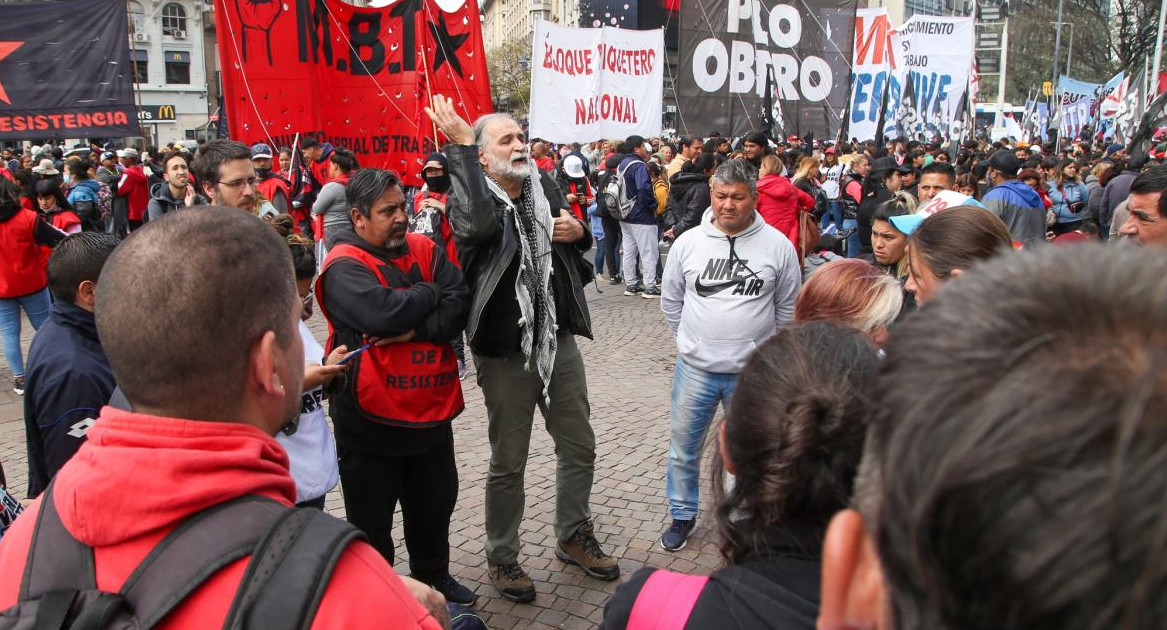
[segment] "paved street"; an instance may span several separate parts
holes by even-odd
[[[661,551],[656,541],[665,524],[664,477],[668,443],[667,416],[675,348],[656,301],[622,296],[622,287],[610,287],[601,280],[600,294],[594,284],[588,290],[596,340],[579,340],[587,366],[593,425],[597,439],[596,481],[592,499],[597,535],[605,551],[618,557],[624,578],[646,563],[686,572],[707,573],[717,566],[718,556],[703,521],[684,551],[674,554]],[[460,475],[460,496],[451,529],[452,573],[480,595],[478,607],[492,629],[531,628],[592,628],[601,620],[603,605],[617,584],[598,581],[554,558],[555,460],[551,438],[540,426],[533,433],[527,472],[527,497],[521,563],[536,581],[538,596],[533,605],[516,605],[500,598],[486,576],[483,519],[484,487],[490,455],[482,396],[472,373],[464,383],[467,410],[455,421],[456,448]],[[27,485],[21,401],[10,389],[11,376],[6,365],[0,367],[0,453],[14,494],[22,498]],[[344,513],[340,487],[327,496],[327,509],[340,518]],[[396,527],[400,571],[407,570],[398,517]],[[325,338],[324,322],[317,313],[311,324],[319,339]],[[25,321],[26,344],[32,330]]]

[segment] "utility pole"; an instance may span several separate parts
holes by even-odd
[[[1061,30],[1060,25],[1063,19],[1064,0],[1059,0],[1058,4],[1057,19],[1058,26],[1055,37],[1055,43],[1054,64],[1052,81],[1056,92],[1056,86],[1058,85],[1060,73],[1059,69],[1061,38]],[[1164,4],[1167,4],[1167,0],[1162,0]]]
[[[1159,75],[1161,65],[1162,51],[1164,35],[1165,19],[1167,19],[1167,0],[1161,0],[1157,35],[1151,80],[1152,84],[1152,91],[1149,98],[1153,98],[1158,95]]]

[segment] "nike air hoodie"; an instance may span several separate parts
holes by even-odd
[[[795,301],[801,285],[801,274],[793,245],[784,235],[769,225],[755,212],[751,226],[734,236],[727,235],[714,225],[712,209],[707,209],[698,227],[687,231],[677,238],[669,254],[663,275],[661,306],[670,327],[676,336],[679,356],[690,366],[713,373],[739,373],[756,347],[793,319]]]

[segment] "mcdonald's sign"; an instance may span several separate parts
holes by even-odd
[[[151,124],[164,123],[172,123],[176,122],[175,106],[171,104],[165,105],[142,105],[138,111],[139,122]]]

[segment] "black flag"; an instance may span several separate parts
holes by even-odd
[[[10,140],[77,137],[118,137],[139,135],[140,129],[133,91],[133,72],[129,42],[126,0],[70,0],[14,4],[0,3],[0,139]]]

